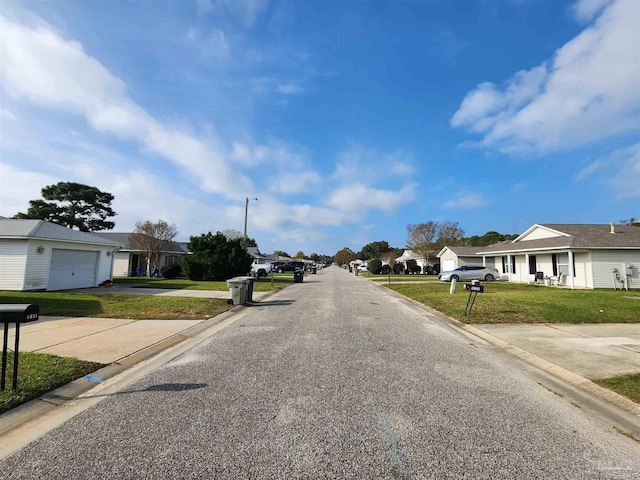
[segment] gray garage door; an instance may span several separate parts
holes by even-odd
[[[92,287],[96,285],[96,280],[98,261],[98,252],[92,251],[69,250],[61,249],[53,249],[49,277],[48,290],[57,290]]]

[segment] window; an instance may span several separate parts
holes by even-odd
[[[502,259],[502,265],[503,273],[516,273],[515,258],[515,256],[511,255],[507,256],[503,256]]]
[[[557,266],[557,270],[558,274],[563,274],[568,277],[569,273],[569,257],[568,253],[556,253]]]
[[[537,270],[537,266],[536,257],[535,255],[530,255],[529,258],[529,273],[531,274],[535,274]]]
[[[178,255],[166,255],[165,258],[165,266],[167,266],[180,263],[180,256]]]

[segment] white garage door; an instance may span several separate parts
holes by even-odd
[[[58,290],[78,288],[94,287],[96,283],[96,278],[98,262],[98,252],[92,251],[66,250],[62,249],[53,249],[49,277],[48,290]]]
[[[454,269],[455,269],[455,260],[451,259],[445,259],[443,263],[443,269],[442,267],[441,271],[450,271]]]

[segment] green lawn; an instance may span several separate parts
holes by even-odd
[[[443,313],[466,323],[640,323],[640,291],[588,290],[573,290],[561,288],[494,282],[483,282],[485,290],[478,295],[471,316],[464,317],[464,309],[470,294],[464,290],[464,284],[459,282],[456,294],[449,294],[450,283],[441,282],[434,284],[393,284],[385,286],[435,309]]]
[[[83,361],[72,358],[60,357],[52,355],[28,352],[21,352],[19,356],[17,389],[14,393],[11,389],[13,385],[12,381],[13,369],[13,351],[8,356],[7,382],[4,391],[0,391],[0,414],[20,404],[28,401],[83,376],[95,371],[103,366],[102,364]]]
[[[114,285],[119,286],[127,286],[139,288],[181,289],[192,290],[202,290],[225,291],[229,289],[226,281],[194,281],[182,278],[176,279],[161,279],[145,277],[114,277]],[[274,277],[273,286],[270,277],[261,278],[256,280],[254,284],[254,291],[263,292],[270,291],[288,284],[293,280],[293,275],[279,274]]]
[[[77,317],[90,317],[136,319],[181,319],[186,320],[210,318],[234,307],[227,304],[225,299],[218,299],[179,297],[166,297],[139,295],[117,294],[100,294],[49,292],[0,292],[0,303],[33,303],[39,305],[41,315],[55,315]]]
[[[437,275],[415,275],[393,274],[389,276],[388,274],[378,274],[376,275],[366,272],[359,274],[373,281],[378,282],[387,282],[391,281],[391,283],[398,282],[437,282],[438,280]]]
[[[619,376],[606,379],[594,379],[593,382],[598,384],[624,396],[625,396],[635,402],[640,403],[640,374],[631,374],[627,375]]]

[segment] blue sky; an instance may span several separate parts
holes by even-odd
[[[259,198],[249,203],[248,233],[266,254],[278,250],[332,255],[345,246],[357,251],[368,242],[384,240],[397,247],[406,245],[406,225],[434,220],[459,222],[468,237],[492,230],[519,234],[535,223],[606,223],[640,215],[640,2],[633,0],[495,0],[295,1],[291,0],[19,1],[4,0],[0,8],[0,215],[9,216],[27,209],[29,199],[40,198],[41,187],[62,181],[85,183],[115,194],[116,231],[132,231],[136,221],[161,219],[177,225],[180,240],[209,231],[243,228],[246,196]]]

